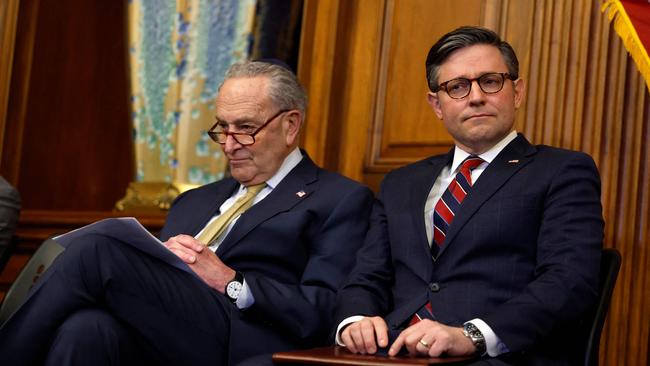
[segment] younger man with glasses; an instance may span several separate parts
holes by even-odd
[[[445,155],[435,156],[396,170],[386,176],[371,218],[371,226],[354,271],[339,295],[337,307],[337,341],[355,353],[376,353],[379,347],[388,347],[388,354],[394,355],[403,350],[415,355],[475,355],[485,357],[478,363],[536,365],[576,365],[584,355],[584,334],[579,333],[580,321],[596,300],[603,230],[599,175],[592,159],[584,153],[531,144],[514,130],[515,112],[523,101],[525,86],[518,73],[518,62],[512,47],[491,30],[475,27],[462,27],[445,35],[431,48],[426,61],[426,74],[430,89],[427,100],[454,140],[456,146]]]
[[[187,192],[175,200],[160,236],[168,248],[185,262],[202,280],[123,244],[102,236],[87,236],[70,245],[38,283],[27,301],[0,330],[0,365],[234,365],[248,357],[272,352],[316,345],[325,342],[332,325],[335,294],[353,263],[354,255],[365,235],[373,197],[369,188],[318,167],[297,147],[306,107],[306,97],[294,74],[280,65],[261,62],[247,62],[230,67],[216,101],[216,123],[209,134],[222,148],[229,161],[231,177]]]

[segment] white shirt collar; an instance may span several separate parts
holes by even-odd
[[[482,159],[489,164],[507,145],[517,137],[517,133],[514,129],[506,136],[496,144],[492,148],[487,151],[483,153],[478,155]],[[471,154],[461,149],[457,146],[455,146],[454,153],[453,161],[451,167],[451,172],[455,172],[459,167],[462,162]]]
[[[298,147],[296,147],[284,160],[282,164],[276,173],[273,177],[266,181],[268,187],[274,189],[290,172],[294,168],[299,164],[303,157],[303,156]]]

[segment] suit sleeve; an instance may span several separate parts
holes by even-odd
[[[600,199],[600,178],[593,160],[585,154],[580,153],[571,155],[552,179],[543,203],[542,219],[537,240],[537,265],[535,269],[534,278],[521,293],[481,317],[505,343],[512,352],[532,347],[563,325],[575,323],[576,319],[583,317],[588,307],[596,302],[600,257],[603,238],[603,223]]]
[[[335,326],[348,317],[357,315],[370,316],[382,316],[387,313],[391,305],[392,294],[390,285],[393,278],[393,272],[386,218],[382,199],[383,189],[372,208],[370,227],[366,236],[363,247],[359,251],[357,255],[357,263],[353,271],[349,276],[344,286],[338,294],[335,316]]]
[[[309,256],[299,285],[285,283],[253,273],[244,273],[246,280],[255,299],[255,303],[249,310],[259,314],[268,322],[276,326],[286,328],[286,333],[305,339],[324,337],[331,328],[336,292],[351,269],[354,263],[355,254],[360,246],[367,230],[369,213],[373,200],[372,192],[365,187],[357,186],[336,203],[318,231],[313,236],[304,238],[309,242],[310,251]]]

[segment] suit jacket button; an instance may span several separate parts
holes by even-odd
[[[433,282],[429,284],[429,289],[433,292],[438,292],[440,290],[440,286],[437,282]]]

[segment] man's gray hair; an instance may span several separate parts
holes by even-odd
[[[270,63],[257,61],[244,61],[233,64],[226,73],[224,81],[231,78],[237,78],[244,77],[249,78],[261,76],[265,76],[269,78],[268,94],[271,101],[280,109],[295,109],[299,110],[304,118],[307,105],[307,97],[305,91],[298,81],[294,73],[284,67]]]
[[[439,84],[438,75],[439,68],[450,55],[457,50],[467,47],[479,44],[491,45],[497,47],[502,55],[507,67],[512,80],[518,79],[519,65],[517,57],[511,45],[506,42],[501,40],[498,34],[489,29],[475,26],[465,26],[456,29],[442,36],[431,48],[429,52],[425,63],[426,73],[429,89],[433,91],[437,90]]]

